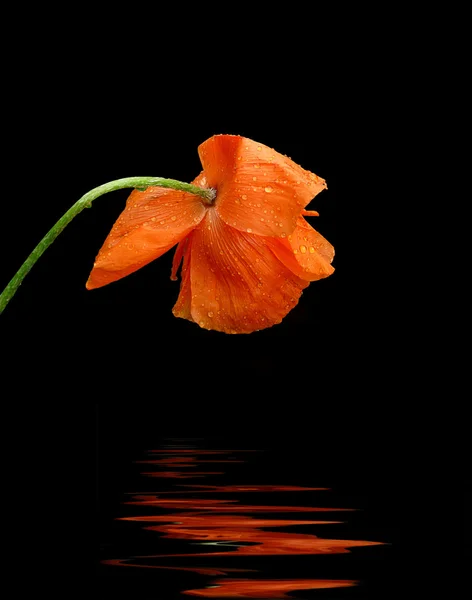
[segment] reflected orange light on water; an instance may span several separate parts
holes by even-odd
[[[290,598],[285,594],[298,590],[321,589],[349,587],[354,586],[358,582],[351,580],[324,580],[308,579],[286,580],[273,580],[225,579],[223,580],[216,580],[214,583],[215,587],[200,589],[188,590],[183,592],[184,594],[208,598],[259,598],[270,599],[275,598],[279,599]]]
[[[141,474],[149,477],[160,478],[177,478],[182,479],[186,478],[203,477],[210,475],[220,475],[224,472],[207,472],[209,471],[201,472],[194,472],[196,471],[189,472],[167,471],[161,472],[144,472]]]
[[[153,505],[157,507],[165,509],[186,508],[191,510],[202,511],[213,510],[215,505],[218,505],[218,512],[247,513],[253,513],[262,512],[266,513],[299,512],[351,512],[357,509],[345,508],[319,507],[311,506],[292,506],[288,505],[284,506],[262,505],[249,505],[239,504],[237,500],[204,499],[200,500],[196,499],[161,499],[157,496],[152,495],[148,496],[140,495],[135,497],[134,501],[125,502],[126,504],[147,505]]]
[[[203,485],[174,483],[170,489],[134,494],[124,505],[148,510],[153,514],[124,516],[116,520],[133,522],[165,539],[184,540],[190,543],[193,551],[132,557],[124,559],[108,559],[100,562],[112,566],[187,571],[218,579],[210,581],[209,585],[183,591],[184,594],[208,598],[288,598],[287,593],[305,590],[350,587],[359,583],[353,580],[297,579],[284,579],[264,578],[262,573],[257,578],[239,577],[226,578],[227,574],[258,572],[258,569],[243,569],[203,566],[181,566],[173,564],[166,565],[167,559],[189,558],[232,557],[251,557],[251,563],[258,557],[333,554],[347,554],[351,548],[381,545],[381,542],[324,537],[313,533],[312,528],[344,523],[340,520],[295,518],[299,513],[348,513],[358,509],[332,506],[319,506],[313,501],[301,503],[297,494],[298,503],[243,503],[238,497],[224,498],[209,498],[207,494],[230,494],[235,495],[256,492],[272,500],[278,493],[321,492],[330,491],[325,487],[307,487],[294,485],[242,484]],[[245,462],[232,459],[233,450],[166,449],[149,451],[151,455],[164,455],[155,459],[134,461],[138,464],[148,464],[156,470],[141,473],[147,477],[177,480],[225,474],[223,472],[195,470],[200,463],[216,462],[220,463]],[[296,531],[277,531],[278,528],[297,527]],[[278,517],[285,513],[291,513],[285,518]],[[207,458],[213,455],[219,455],[217,459]]]

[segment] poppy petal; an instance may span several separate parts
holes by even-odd
[[[268,327],[280,322],[285,315],[296,305],[303,290],[308,285],[308,281],[299,278],[283,265],[269,249],[263,237],[239,231],[227,225],[219,216],[216,210],[209,209],[202,223],[192,234],[189,269],[190,273],[190,286],[185,286],[174,309],[174,315],[186,318],[185,307],[190,297],[192,319],[204,328],[230,333],[248,333]]]
[[[195,233],[191,232],[184,242],[185,246],[183,250],[183,261],[181,273],[181,279],[180,292],[177,301],[172,310],[174,316],[183,318],[193,322],[193,319],[191,313],[191,300],[192,298],[190,280],[190,267],[192,238]],[[175,276],[177,268],[173,272]],[[183,245],[182,241],[179,246]],[[178,259],[180,263],[181,258]],[[177,256],[178,249],[176,253]]]
[[[217,135],[202,143],[198,149],[201,161],[208,180],[208,186],[217,189],[215,207],[224,222],[241,231],[266,236],[287,236],[294,230],[302,210],[318,193],[327,187],[325,180],[299,166],[289,158],[264,145],[243,137],[231,135]]]
[[[178,243],[176,250],[174,254],[170,279],[173,281],[177,281],[177,273],[183,257],[187,247],[188,237],[185,237],[182,241]]]
[[[113,227],[98,254],[92,271],[86,285],[88,289],[97,288],[122,278],[137,270],[163,254],[180,241],[199,224],[204,216],[206,209],[200,198],[194,194],[157,187],[151,187],[143,191],[134,190],[129,197],[125,208]]]
[[[334,247],[320,234],[301,216],[297,222],[297,226],[293,233],[283,240],[271,238],[267,238],[267,244],[281,262],[295,274],[301,278],[309,281],[313,281],[327,277],[333,273],[334,269],[330,264],[334,257]]]

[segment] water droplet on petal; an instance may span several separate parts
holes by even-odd
[[[252,233],[252,229],[251,228],[247,228],[247,232],[250,233]]]
[[[306,253],[307,250],[306,246],[302,245],[300,247],[300,252],[302,253]]]
[[[261,151],[262,149],[262,147],[261,146],[257,146],[257,151]]]
[[[208,317],[212,318],[214,315],[215,314],[211,311],[210,311],[206,314],[208,314]]]
[[[252,181],[256,181],[257,179],[257,178],[255,175],[252,179],[254,180]]]
[[[282,238],[285,238],[286,236],[286,232],[285,234],[284,232],[280,234],[281,239]]]
[[[172,221],[176,221],[177,217],[175,215],[171,217],[171,219]]]
[[[309,252],[313,254],[315,251],[315,249],[312,245],[309,249]]]
[[[273,189],[271,186],[266,186],[265,188],[265,192],[270,193],[274,190]]]
[[[240,197],[244,200],[246,200],[247,199],[247,195],[244,194]]]

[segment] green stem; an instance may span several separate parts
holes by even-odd
[[[206,204],[212,204],[216,192],[212,189],[206,189],[175,180],[156,177],[130,177],[116,180],[102,185],[88,192],[81,198],[68,210],[42,239],[31,253],[6,287],[0,296],[0,315],[14,295],[25,277],[42,254],[72,220],[76,216],[85,208],[90,207],[93,200],[105,194],[119,189],[130,188],[145,189],[152,186],[161,187],[192,193],[200,196]]]

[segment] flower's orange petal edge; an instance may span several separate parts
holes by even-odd
[[[216,135],[199,145],[199,155],[210,186],[217,189],[216,210],[225,223],[241,231],[266,236],[286,237],[293,232],[297,224],[297,220],[305,206],[321,191],[327,187],[325,180],[304,169],[289,158],[264,145],[240,136],[228,135]]]
[[[192,297],[190,279],[190,266],[192,242],[194,232],[191,232],[184,242],[186,246],[182,264],[180,292],[176,303],[173,308],[173,315],[192,321],[194,320],[191,311],[191,303]],[[178,248],[174,257],[173,276],[175,276],[177,271],[178,266],[177,262],[180,263],[181,257],[178,256],[179,248]]]
[[[182,270],[182,283],[179,297],[173,311],[175,316],[195,321],[203,328],[221,331],[227,333],[248,333],[269,327],[279,322],[296,305],[303,290],[309,283],[284,266],[266,244],[265,238],[253,234],[241,232],[227,225],[215,210],[209,210],[199,227],[194,230],[190,236]]]
[[[267,238],[267,244],[281,262],[295,274],[308,281],[315,281],[329,276],[334,272],[334,268],[331,264],[334,257],[334,247],[306,221],[302,216],[298,218],[296,230],[285,239],[281,240],[273,238]]]
[[[184,192],[155,187],[151,187],[144,191],[134,190],[129,197],[125,208],[111,230],[96,258],[93,269],[86,284],[87,289],[97,288],[127,276],[163,254],[187,236],[201,221],[205,213],[205,208],[198,196]]]

